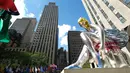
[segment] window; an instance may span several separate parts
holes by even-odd
[[[105,28],[102,22],[100,21],[98,22],[101,24],[102,28]]]
[[[97,22],[93,14],[92,13],[91,9],[89,7],[86,2],[85,0],[85,3],[87,7],[90,12],[91,15],[94,20],[95,24],[97,24]]]
[[[119,12],[115,15],[119,18],[121,17],[121,16]]]
[[[116,15],[116,16],[121,22],[122,23],[123,23],[127,20],[118,12]],[[109,7],[109,8],[112,12],[116,9],[112,6],[108,4],[110,3],[106,0],[101,0]],[[107,17],[104,11],[102,9],[101,11],[105,17],[106,18]],[[122,0],[120,0],[120,1],[121,1]],[[110,6],[108,6],[108,5],[109,5]]]
[[[96,0],[93,0],[94,2],[97,6],[103,15],[107,20],[108,17],[106,13],[105,13],[103,9],[102,10],[99,4],[98,4]]]
[[[123,24],[126,20],[126,19],[122,17],[120,17],[120,20]]]
[[[116,15],[117,18],[123,23],[127,20],[118,12]]]
[[[107,23],[109,23],[113,29],[117,29],[113,22],[111,20]]]
[[[109,6],[109,9],[112,11],[114,11],[115,8],[113,6]]]
[[[96,4],[99,9],[101,8],[99,4],[98,4],[96,0],[93,0],[95,4]]]
[[[123,4],[129,8],[130,8],[130,0],[120,0]]]
[[[100,19],[98,15],[97,16],[98,21]]]
[[[103,11],[105,10],[101,10],[101,12],[106,19],[108,18],[107,14]]]
[[[89,0],[88,1],[95,14],[97,14],[96,10],[94,8],[90,2]]]
[[[109,2],[107,0],[105,4],[108,6],[109,4]]]
[[[111,11],[114,11],[115,8],[111,5],[109,3],[107,0],[101,0],[106,4],[104,5],[108,6]]]

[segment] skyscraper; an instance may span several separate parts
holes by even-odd
[[[29,48],[31,41],[32,36],[34,32],[34,29],[36,25],[36,18],[23,18],[21,19],[17,19],[11,27],[10,29],[13,29],[17,31],[18,34],[19,32],[22,36],[21,46],[20,44],[20,46],[24,48],[24,47],[28,48],[27,47]]]
[[[128,33],[130,38],[130,25],[129,27],[130,23],[130,0],[82,0],[82,2],[87,12],[90,19],[93,24],[97,24],[101,26],[103,27],[101,28],[113,29],[111,28],[115,29],[124,30],[125,27],[125,29]],[[130,40],[127,47],[129,50],[130,51],[130,49],[128,48],[130,48],[129,44],[130,46]]]
[[[92,23],[101,25],[103,28],[108,28],[113,29],[111,28],[116,28],[120,30],[121,30],[128,26],[130,22],[130,17],[129,12],[130,14],[130,8],[126,5],[124,3],[127,1],[123,0],[82,0],[84,6],[89,16]],[[125,2],[121,2],[124,1],[125,1]],[[129,2],[128,0],[127,2]]]
[[[45,8],[44,9],[40,20],[36,31],[35,34],[32,45],[31,44],[30,50],[31,52],[35,52],[44,53],[46,54],[48,58],[48,62],[49,64],[56,63],[56,58],[55,60],[56,55],[58,39],[58,6],[55,5],[55,3],[51,2],[50,1],[49,5],[45,5]]]
[[[82,49],[84,44],[80,36],[80,33],[82,32],[78,31],[69,31],[68,34],[68,45],[69,59],[69,64],[71,64],[77,61],[77,60]]]
[[[65,54],[67,54],[65,50],[64,51],[63,47],[62,47],[58,49],[57,56],[57,65],[60,71],[62,71],[64,68],[65,67],[67,66],[67,55]]]

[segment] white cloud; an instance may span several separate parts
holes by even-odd
[[[32,13],[30,13],[25,16],[27,17],[34,17],[36,16]]]
[[[76,30],[76,28],[77,27],[66,24],[62,24],[64,25],[60,25],[58,26],[59,30],[59,35],[60,45],[63,46],[67,46],[68,44],[67,35],[68,31],[72,30]]]
[[[14,2],[20,14],[21,15],[16,16],[12,15],[11,23],[12,22],[13,24],[14,22],[17,18],[28,17],[34,17],[36,16],[32,13],[28,13],[28,10],[25,3],[25,0],[15,0],[15,2]],[[12,26],[11,24],[9,28]]]
[[[67,24],[62,24],[64,25],[59,26],[61,25],[58,26],[59,30],[59,38],[63,37],[70,29],[71,31],[71,26]]]
[[[15,0],[15,4],[20,14],[19,16],[12,16],[12,17],[11,21],[14,22],[17,18],[21,18],[26,16],[26,12],[28,11],[25,4],[24,0]]]
[[[60,44],[63,45],[68,45],[67,36],[66,34],[65,36],[61,38],[61,40]]]
[[[72,30],[76,30],[76,27],[74,26],[73,25]]]

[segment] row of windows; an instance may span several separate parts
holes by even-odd
[[[100,20],[99,22],[103,28],[105,28],[102,22]]]
[[[90,2],[89,0],[88,1],[91,7],[94,12],[95,16],[97,13],[96,11]]]
[[[98,16],[96,11],[93,6],[90,2],[89,0],[88,1],[91,7],[94,12],[94,13],[99,21],[100,17]],[[104,27],[104,26],[102,22],[100,21],[99,22],[101,25],[103,29]],[[99,5],[99,7],[100,7],[100,6]]]
[[[54,35],[54,32],[57,31],[53,29],[55,28],[51,29],[52,30],[48,29],[50,30],[46,29],[44,30],[38,29],[35,35],[35,38],[37,38],[44,34],[47,34]]]
[[[5,50],[10,51],[27,51],[25,49],[15,48],[17,49],[11,48]]]
[[[76,53],[80,52],[83,46],[78,48],[72,47],[74,48],[70,49],[72,52],[76,52]]]
[[[51,37],[53,36],[48,37],[50,38],[45,38],[44,36],[44,40],[42,40],[34,39],[33,41],[35,45],[35,42],[42,41],[44,41],[44,43],[48,42],[50,39],[52,42],[52,38]]]
[[[105,13],[103,9],[102,10],[99,4],[98,4],[96,0],[93,0],[94,2],[97,6],[103,15],[107,20],[108,17],[106,13]]]
[[[46,7],[45,8],[45,9],[43,13],[44,15],[42,16],[46,17],[50,17],[48,18],[55,17],[56,17],[57,14],[58,16],[57,12],[58,14],[57,10],[58,12],[57,8],[48,6]]]
[[[111,20],[108,22],[112,27],[113,29],[117,29],[112,21]]]
[[[91,15],[94,20],[95,24],[98,24],[93,14],[92,13],[91,9],[89,7],[86,2],[85,0],[85,3],[87,7],[90,12]]]
[[[37,36],[39,34],[48,34],[53,35],[56,30],[49,29],[46,33],[45,30],[39,30],[34,34],[38,34],[34,36]]]
[[[115,29],[116,28],[112,21],[110,20],[109,19],[107,15],[104,11],[105,10],[101,9],[100,5],[98,4],[96,0],[93,0],[94,2],[97,6],[103,15],[107,20],[108,22],[111,26],[111,27]],[[100,20],[99,23],[100,23],[102,27],[104,27],[102,22]],[[108,5],[108,2],[105,4]]]
[[[51,38],[49,39],[49,38],[47,39],[47,35],[46,38],[44,37],[44,39],[42,38],[42,36],[41,36],[41,39],[43,39],[43,40],[40,40],[40,39],[34,39],[33,43],[34,42],[33,45],[38,45],[38,42],[40,42],[40,45],[42,43],[43,45],[42,46],[49,44],[50,39],[52,42],[53,40],[51,40]],[[51,35],[48,36],[53,37]],[[43,43],[44,43],[44,44]]]
[[[106,7],[107,5],[108,7],[116,16],[121,22],[121,23],[125,23],[126,21],[126,20],[118,11],[116,14],[113,12],[115,9],[112,5],[111,6],[107,0],[101,0],[105,3]]]
[[[105,13],[103,9],[100,10],[103,15],[107,20],[108,18],[108,17],[106,13]]]
[[[80,48],[79,49],[83,47],[82,45],[75,44],[71,44],[73,48],[74,46],[75,50],[76,48]]]
[[[123,23],[127,22],[126,21],[126,19],[118,12],[116,15],[119,20]]]
[[[52,26],[53,27],[57,26],[58,22],[58,18],[57,17],[53,18],[48,17],[44,17],[44,18],[40,20],[40,22],[38,26],[42,26],[43,27],[49,25],[47,26]]]

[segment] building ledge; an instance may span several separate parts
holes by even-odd
[[[92,68],[94,69],[90,68],[84,68],[82,69],[66,69],[61,72],[62,73],[130,73],[130,68]]]

